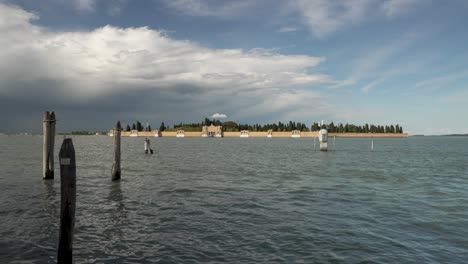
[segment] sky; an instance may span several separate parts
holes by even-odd
[[[59,131],[83,130],[108,131],[118,119],[124,124],[140,121],[158,128],[160,123],[199,122],[207,116],[244,123],[263,123],[294,120],[309,123],[320,121],[357,124],[400,124],[409,134],[435,134],[468,133],[468,2],[463,0],[440,1],[436,0],[242,0],[231,1],[214,0],[0,0],[0,132],[41,132],[43,111],[56,111]]]

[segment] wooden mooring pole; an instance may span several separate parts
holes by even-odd
[[[73,238],[75,218],[76,194],[76,170],[75,151],[71,138],[64,139],[59,155],[61,188],[61,210],[60,225],[59,240],[57,258],[57,263],[72,263],[73,256],[72,251]]]
[[[120,179],[121,175],[121,168],[120,164],[121,158],[121,153],[120,149],[121,145],[121,126],[120,121],[118,121],[114,129],[114,150],[113,155],[112,176],[112,181],[115,181]]]
[[[55,125],[56,121],[54,112],[49,113],[48,111],[43,113],[43,179],[54,179],[54,153],[55,131]]]

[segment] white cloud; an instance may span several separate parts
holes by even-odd
[[[94,11],[95,7],[95,0],[73,0],[75,7],[78,11],[86,12],[90,12]]]
[[[165,4],[169,7],[185,14],[193,16],[207,16],[221,18],[239,18],[248,16],[254,10],[273,9],[269,14],[272,21],[279,18],[282,20],[287,16],[295,16],[300,15],[302,21],[317,38],[324,38],[343,29],[358,25],[366,21],[384,18],[392,18],[410,11],[416,7],[430,2],[426,0],[296,0],[292,1],[252,0],[230,0],[226,1],[210,0],[164,0]],[[276,31],[281,33],[297,31],[298,27],[290,27],[286,26]],[[259,16],[257,12],[254,16]]]
[[[285,33],[294,32],[300,30],[296,27],[288,26],[284,27],[283,27],[279,29],[278,30],[277,32],[281,33]]]
[[[361,89],[363,92],[367,92],[376,85],[386,80],[401,74],[404,74],[408,69],[404,66],[395,69],[393,68],[388,69],[386,63],[394,57],[404,51],[416,41],[419,36],[415,34],[405,34],[402,36],[397,38],[393,41],[377,48],[365,51],[365,54],[358,56],[356,60],[351,61],[351,68],[353,69],[350,74],[345,80],[337,82],[328,87],[332,89],[355,85],[366,79],[378,79],[378,81],[367,84]]]
[[[428,0],[387,0],[382,3],[381,8],[386,16],[389,17],[393,17],[404,13],[410,10],[418,4],[421,4],[429,2]]]
[[[322,38],[346,26],[359,23],[365,18],[374,1],[366,0],[342,0],[338,1],[318,0],[298,0],[294,2],[298,10],[302,15],[303,19],[315,36]]]
[[[423,80],[416,83],[413,88],[419,91],[422,89],[430,90],[429,89],[435,90],[444,88],[448,85],[453,85],[453,83],[460,83],[460,80],[467,79],[468,77],[468,71],[467,69],[463,69],[463,70],[456,72],[439,76],[432,78]]]
[[[189,15],[196,16],[211,16],[223,18],[240,16],[245,14],[246,11],[250,10],[252,6],[256,5],[256,1],[246,0],[227,1],[221,3],[216,0],[165,0],[165,3],[170,7],[174,9]]]
[[[383,78],[379,79],[378,79],[362,87],[361,90],[362,92],[367,93],[377,85],[378,85],[385,81],[385,79]]]
[[[57,32],[31,23],[37,16],[14,6],[0,4],[0,34],[7,37],[0,38],[0,96],[30,98],[36,96],[38,101],[48,97],[75,103],[102,100],[120,94],[147,92],[157,95],[151,105],[168,105],[167,101],[176,102],[184,101],[185,106],[177,105],[177,111],[190,111],[194,114],[214,110],[208,107],[214,106],[216,111],[230,112],[234,118],[239,117],[242,110],[262,102],[278,102],[276,98],[285,98],[280,104],[288,106],[288,100],[311,97],[314,93],[303,88],[334,81],[328,75],[313,74],[313,67],[324,61],[324,57],[315,57],[304,55],[283,55],[270,50],[258,49],[247,51],[239,49],[210,49],[193,42],[171,39],[163,32],[144,27],[138,28],[121,28],[106,26],[90,31],[77,31]],[[265,105],[265,109],[255,109],[256,113],[271,113],[277,106]],[[289,108],[293,109],[295,105],[289,103]],[[314,106],[309,106],[309,111],[313,111]]]
[[[227,115],[225,114],[216,113],[212,115],[211,118],[215,118],[222,119],[227,118]]]
[[[333,1],[325,0],[297,0],[291,3],[301,15],[305,23],[316,37],[323,38],[333,33],[352,26],[357,25],[367,20],[377,19],[382,16],[391,18],[403,13],[407,12],[416,6],[428,2],[420,0],[337,0]]]

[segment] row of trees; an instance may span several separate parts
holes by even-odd
[[[382,125],[366,124],[362,126],[361,125],[357,126],[353,124],[341,124],[336,125],[332,122],[326,126],[330,133],[403,133],[403,127],[398,124],[394,125]],[[321,127],[315,122],[312,127],[312,131],[318,131]]]
[[[148,123],[146,126],[143,126],[141,122],[137,120],[135,124],[134,122],[131,126],[128,124],[126,125],[124,130],[128,132],[132,130],[143,131],[151,131],[151,127]]]
[[[222,122],[218,120],[212,120],[205,118],[201,123],[186,123],[188,124],[181,123],[174,125],[173,130],[197,131],[201,131],[202,127],[206,125],[208,126],[212,124],[216,126],[222,126],[224,131],[233,132],[242,130],[257,131],[267,131],[271,129],[273,131],[287,131],[299,130],[304,132],[320,130],[322,126],[318,122],[313,123],[311,127],[308,127],[305,123],[293,121],[263,124],[239,124],[233,121]],[[376,125],[372,124],[358,125],[345,123],[335,124],[332,122],[323,126],[323,127],[327,128],[330,133],[403,133],[403,127],[398,124],[394,125]]]
[[[199,123],[183,123],[175,124],[172,129],[168,127],[162,122],[159,128],[159,131],[171,130],[172,131],[178,130],[193,131],[201,131],[203,126],[208,126],[212,124],[216,126],[222,126],[224,131],[232,132],[244,130],[255,131],[267,131],[271,129],[273,131],[288,131],[299,130],[304,132],[320,130],[322,126],[318,122],[313,123],[311,127],[307,127],[305,123],[292,121],[283,123],[283,122],[264,124],[239,124],[233,121],[222,122],[219,120],[211,120],[206,118]],[[330,133],[403,133],[403,127],[398,124],[394,125],[381,125],[367,124],[363,125],[345,124],[336,124],[332,122],[323,126],[323,127],[327,128]],[[127,124],[124,131],[138,130],[136,131],[151,131],[151,126],[147,123],[144,127],[141,122],[137,120],[137,121],[131,125]]]

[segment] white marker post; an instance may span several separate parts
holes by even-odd
[[[320,149],[322,151],[327,151],[328,149],[328,133],[327,129],[323,128],[319,131],[319,135]]]
[[[153,150],[151,149],[150,142],[149,138],[145,138],[144,146],[145,154],[153,154]]]

